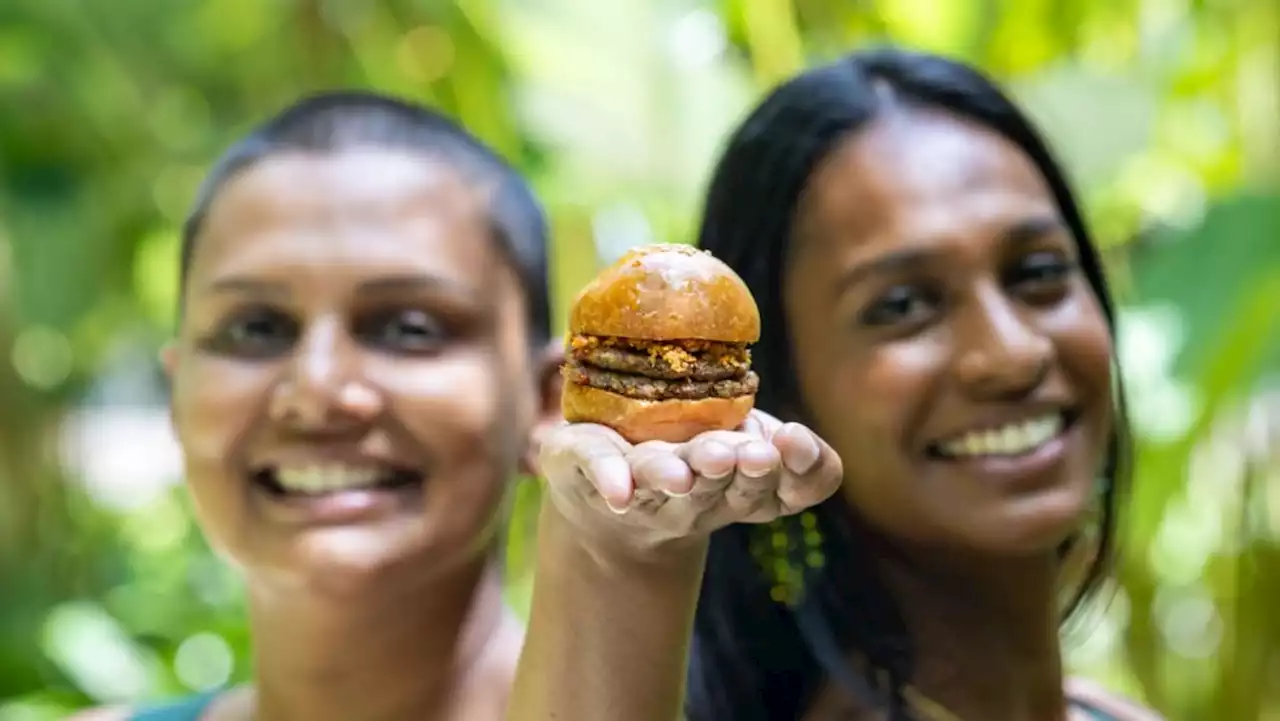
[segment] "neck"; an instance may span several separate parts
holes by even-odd
[[[333,720],[392,721],[442,718],[457,706],[459,695],[514,666],[519,636],[518,625],[503,604],[499,563],[486,558],[443,578],[438,576],[406,586],[370,588],[368,593],[332,598],[305,591],[284,593],[277,589],[250,588],[250,613],[256,652],[256,720],[265,721],[326,721]]]
[[[1058,604],[1056,592],[1060,561],[1051,553],[1018,561],[984,559],[932,558],[924,563],[893,562],[884,569],[885,578],[898,601],[907,628],[911,629],[917,660],[913,686],[928,699],[961,718],[995,721],[1048,721],[1066,718],[1060,649]]]

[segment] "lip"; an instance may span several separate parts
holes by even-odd
[[[252,491],[261,501],[260,506],[267,518],[282,525],[299,526],[318,526],[351,524],[376,520],[421,507],[422,486],[342,490],[313,495],[294,494],[284,495],[274,493],[255,483]]]
[[[950,472],[982,479],[992,484],[1010,488],[1027,488],[1042,485],[1063,462],[1071,442],[1079,431],[1079,422],[1070,422],[1057,436],[1038,447],[1033,452],[1018,456],[1002,456],[994,455],[942,458],[930,458],[931,462],[945,467]]]

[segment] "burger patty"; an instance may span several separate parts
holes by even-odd
[[[672,379],[654,378],[588,366],[571,360],[562,367],[562,375],[568,382],[604,390],[635,399],[655,401],[676,399],[693,400],[708,398],[734,398],[757,393],[760,378],[754,372],[745,369],[733,377],[715,380],[700,380],[692,378]]]
[[[577,335],[570,340],[569,349],[572,359],[586,366],[623,373],[640,375],[655,379],[712,381],[727,380],[743,374],[750,368],[750,353],[745,345],[701,340],[660,341]]]
[[[724,357],[696,357],[677,371],[661,355],[651,355],[622,348],[600,346],[575,355],[575,359],[585,365],[609,371],[644,376],[655,379],[675,380],[690,379],[698,381],[715,381],[731,379],[745,371],[750,362]]]

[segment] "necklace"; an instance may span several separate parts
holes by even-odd
[[[917,715],[924,721],[963,721],[959,716],[935,701],[929,698],[912,686],[908,686],[903,689],[903,697],[913,714]]]
[[[963,721],[961,717],[926,695],[914,686],[906,683],[902,688],[901,695],[912,715],[920,721]],[[889,676],[882,668],[873,672],[873,678],[880,691],[886,693],[890,691]],[[859,659],[864,663],[860,664],[865,668],[865,659]]]

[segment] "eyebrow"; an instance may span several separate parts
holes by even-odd
[[[467,284],[437,275],[423,274],[404,274],[376,278],[360,284],[356,293],[371,294],[426,290],[446,293],[457,296],[474,297],[480,294]],[[209,283],[204,290],[208,293],[244,293],[268,296],[289,296],[289,289],[284,283],[239,276],[228,276]]]
[[[246,293],[258,295],[287,295],[287,288],[283,285],[278,283],[250,278],[234,276],[230,276],[217,279],[211,282],[202,290],[206,293],[213,294],[236,293]]]
[[[423,291],[444,292],[454,296],[475,297],[482,294],[470,284],[439,275],[425,274],[405,274],[401,275],[386,276],[370,280],[360,284],[357,293],[384,293],[414,291]]]
[[[838,296],[851,287],[874,275],[897,272],[924,265],[938,254],[936,250],[908,248],[883,254],[873,259],[853,266],[840,275],[834,286],[834,295]],[[998,242],[1003,247],[1016,247],[1032,243],[1066,228],[1065,222],[1056,216],[1042,215],[1023,219],[1001,232]]]

